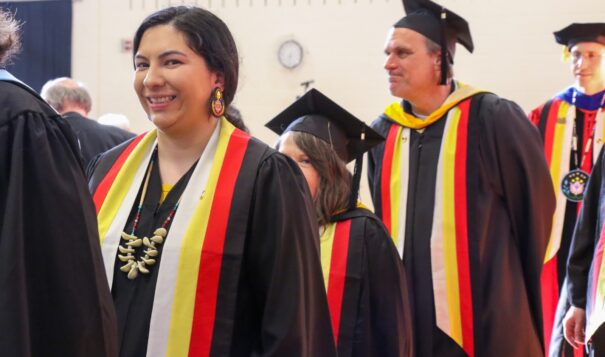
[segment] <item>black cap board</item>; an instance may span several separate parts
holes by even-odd
[[[568,26],[554,33],[555,40],[556,42],[569,48],[580,42],[596,42],[605,45],[605,23],[573,23]]]
[[[304,132],[315,136],[331,145],[341,159],[347,163],[355,159],[371,148],[384,140],[382,136],[316,89],[311,89],[267,123],[267,127],[279,135],[292,131]]]
[[[394,24],[394,28],[407,28],[417,32],[441,46],[442,52],[442,67],[441,84],[446,84],[446,66],[447,38],[450,36],[455,37],[457,42],[464,46],[469,52],[473,52],[474,46],[468,22],[459,15],[432,1],[428,0],[403,0],[404,8],[407,15]],[[450,53],[449,60],[453,64],[453,53]]]

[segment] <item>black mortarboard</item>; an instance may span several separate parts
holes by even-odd
[[[298,131],[308,133],[321,139],[331,145],[342,160],[348,163],[384,140],[382,136],[316,89],[311,89],[307,93],[297,100],[265,125],[279,135],[289,131]]]
[[[469,52],[473,52],[474,46],[469,27],[468,22],[457,14],[434,2],[429,0],[403,0],[406,16],[400,19],[394,26],[396,28],[408,28],[421,34],[441,46],[442,51],[441,78],[441,84],[445,84],[447,72],[446,60],[447,46],[447,36],[455,36],[457,42],[463,45]],[[453,53],[450,53],[450,60],[453,64]]]
[[[580,42],[596,42],[605,45],[605,23],[572,23],[572,24],[554,33],[556,42],[570,48]]]
[[[354,207],[357,200],[361,172],[362,154],[385,139],[359,119],[354,116],[316,89],[311,89],[266,124],[268,128],[280,135],[292,131],[304,132],[314,136],[328,143],[343,161],[348,162],[357,159],[353,175],[349,207]]]

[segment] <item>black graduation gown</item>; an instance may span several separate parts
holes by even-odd
[[[404,269],[392,240],[386,231],[383,224],[376,216],[366,209],[358,208],[333,216],[330,221],[338,225],[348,223],[349,233],[342,242],[349,248],[340,252],[335,252],[341,244],[334,242],[332,246],[332,256],[341,255],[346,256],[346,274],[342,285],[330,282],[328,292],[333,324],[337,323],[335,319],[339,319],[338,327],[337,348],[339,357],[352,356],[375,356],[380,357],[413,355],[413,343],[410,304]],[[339,271],[331,271],[329,267],[323,267],[333,273],[335,280],[339,278]],[[323,235],[321,247],[325,244]]]
[[[294,162],[253,138],[249,142],[237,177],[226,232],[223,262],[221,266],[214,325],[210,345],[209,356],[336,356],[329,318],[329,313],[321,277],[318,231],[307,185],[302,174]],[[162,263],[161,258],[151,269],[150,274],[129,281],[124,273],[116,269],[124,263],[117,262],[112,289],[120,327],[120,356],[145,356],[159,268]],[[190,172],[175,185],[162,205],[156,211],[161,183],[156,170],[151,179],[141,216],[139,235],[148,235],[160,226],[186,186]],[[100,156],[89,168],[90,177],[89,188],[94,193],[115,162],[130,143],[126,142]],[[126,228],[131,228],[134,210],[133,206]],[[200,337],[192,334],[191,341]]]
[[[552,186],[540,142],[539,133],[516,104],[490,93],[476,94],[471,98],[468,124],[466,184],[467,200],[469,265],[473,315],[474,355],[479,356],[539,356],[544,354],[540,294],[540,274],[555,203]],[[411,130],[409,164],[401,169],[409,171],[405,248],[403,260],[413,299],[414,346],[417,356],[466,356],[464,349],[437,327],[431,270],[431,235],[433,220],[438,159],[445,126],[444,116],[421,132]],[[381,176],[385,145],[381,144],[370,151],[368,172],[371,191],[377,215],[382,215]],[[385,137],[394,122],[383,114],[371,126]],[[409,103],[403,109],[409,112]]]
[[[602,252],[603,237],[602,233],[605,216],[605,181],[602,176],[605,171],[604,149],[602,149],[590,177],[583,201],[582,206],[574,232],[570,249],[567,270],[567,291],[569,303],[574,306],[586,310],[586,316],[587,326],[593,313],[594,297],[593,293],[600,275]],[[605,334],[604,324],[602,323],[592,338],[603,342]],[[605,348],[602,343],[597,346],[604,350],[595,350],[595,356],[605,355]]]
[[[13,82],[0,82],[0,356],[117,356],[116,318],[101,258],[95,213],[81,165],[78,159],[76,142],[67,123],[40,98],[33,92]]]
[[[67,112],[64,116],[76,135],[79,145],[85,168],[93,158],[102,153],[134,137],[134,134],[116,127],[101,124],[91,119],[82,116],[74,112]]]

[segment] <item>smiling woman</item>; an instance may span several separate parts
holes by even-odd
[[[143,108],[156,128],[102,155],[90,167],[90,184],[97,209],[103,255],[118,317],[121,356],[167,355],[234,356],[264,355],[269,351],[276,355],[335,355],[321,276],[321,268],[317,254],[318,230],[304,177],[292,162],[232,125],[222,114],[235,95],[238,71],[237,50],[230,32],[223,22],[208,11],[193,7],[180,6],[165,9],[148,16],[137,30],[134,41],[135,90]]]

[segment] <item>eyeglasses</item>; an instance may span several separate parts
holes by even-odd
[[[601,60],[603,56],[603,52],[598,52],[590,51],[586,52],[574,51],[572,52],[571,53],[571,57],[573,62],[576,63],[582,59],[583,61],[592,62],[597,62]]]

